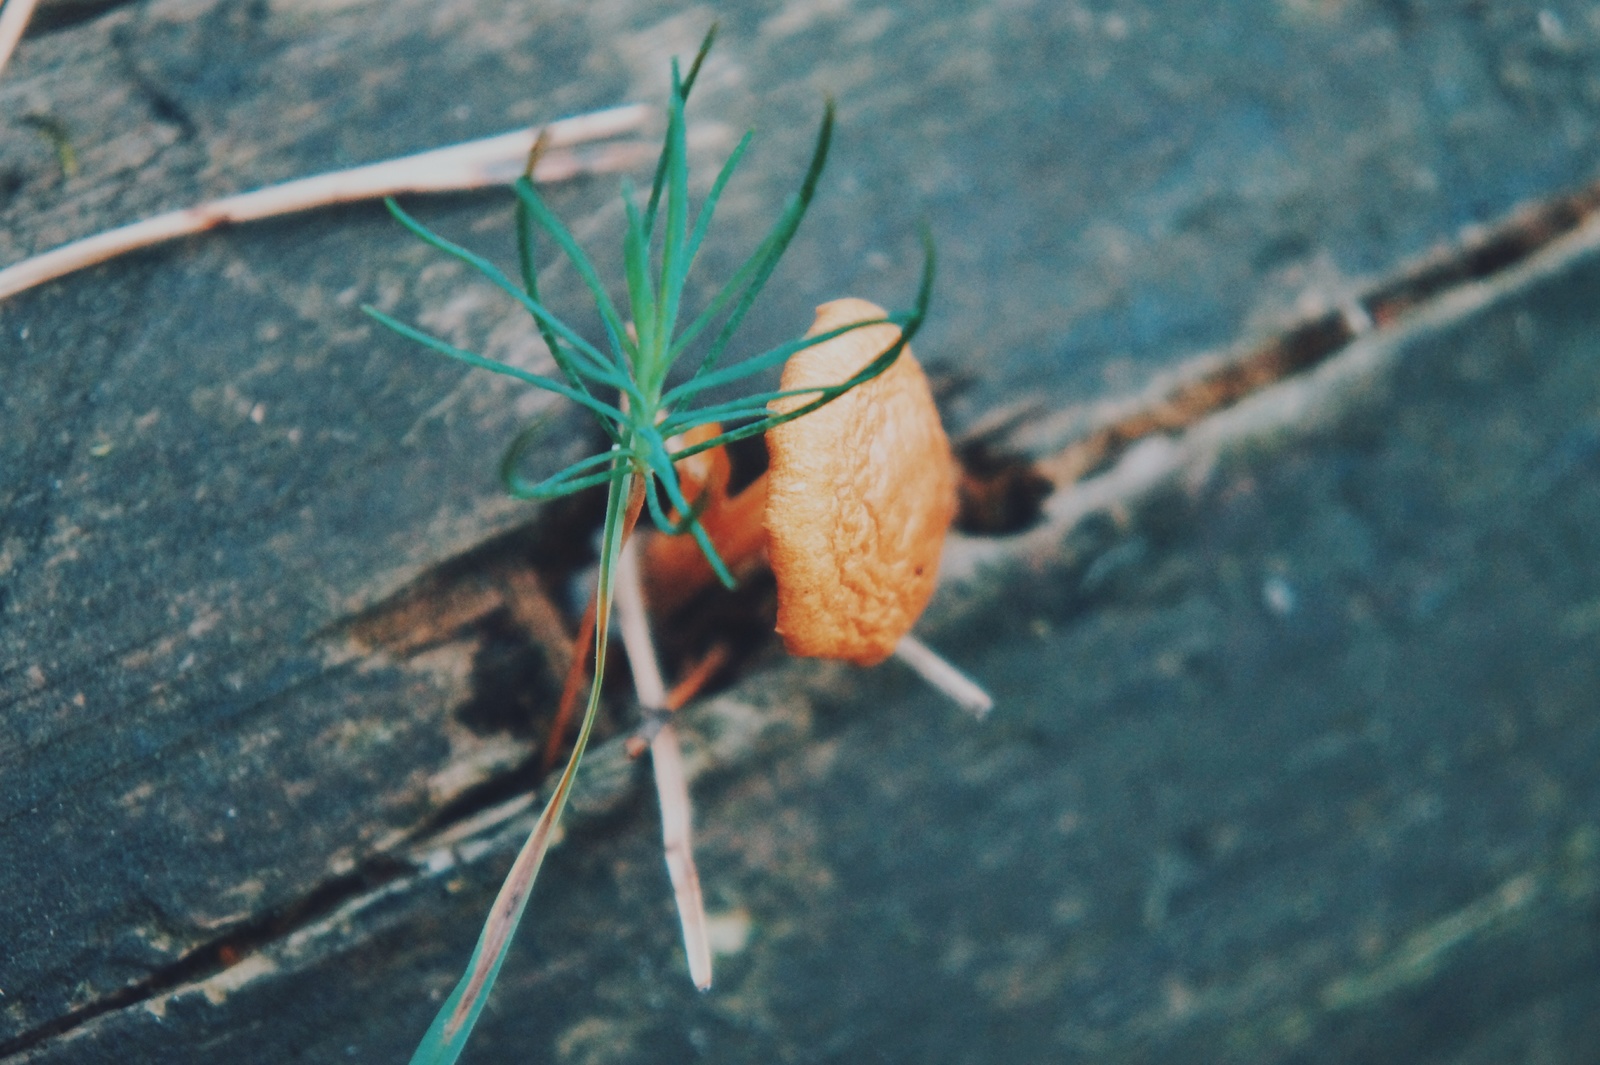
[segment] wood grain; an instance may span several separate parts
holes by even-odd
[[[754,928],[728,994],[696,1002],[679,974],[657,842],[625,759],[537,899],[534,933],[509,968],[480,1056],[602,1061],[619,1046],[677,1061],[709,1045],[735,1056],[987,1060],[1002,1027],[1048,1058],[1341,1061],[1383,1044],[1435,1061],[1490,1060],[1488,1046],[1593,1046],[1593,734],[1577,709],[1592,689],[1591,361],[1578,291],[1548,289],[1465,332],[1391,379],[1388,406],[1160,511],[1098,513],[1090,542],[1030,553],[1033,570],[952,591],[944,634],[1000,701],[981,729],[883,675],[779,668],[708,720],[695,819],[710,915]],[[499,580],[534,573],[556,602],[580,561],[576,518],[504,501],[492,475],[502,445],[543,403],[381,335],[358,312],[367,302],[497,357],[541,365],[536,337],[487,287],[403,236],[380,209],[356,207],[226,232],[114,263],[0,303],[0,1044],[22,1061],[169,1060],[176,1054],[393,1060],[459,969],[504,852],[538,739],[531,725],[561,667],[515,620],[535,616]],[[0,82],[0,262],[200,199],[631,100],[661,99],[669,54],[688,55],[716,13],[724,32],[691,109],[700,182],[748,124],[759,138],[700,266],[725,277],[799,177],[825,92],[838,96],[841,130],[819,201],[748,331],[751,348],[798,333],[818,302],[849,292],[892,306],[911,299],[921,218],[939,237],[943,275],[919,350],[936,374],[954,433],[1014,404],[1043,401],[1008,442],[1051,455],[1096,415],[1203,352],[1254,339],[1524,201],[1566,193],[1596,176],[1598,41],[1582,15],[1537,5],[1137,4],[689,4],[145,0],[25,37]],[[428,222],[511,263],[509,201],[490,195],[417,204]],[[620,209],[609,179],[552,191],[553,206],[613,270]],[[1485,914],[1493,935],[1429,954],[1422,936],[1454,913]],[[553,471],[593,446],[580,419],[560,413],[538,465]],[[452,606],[377,640],[358,626],[410,602]],[[592,328],[571,270],[553,265],[544,283],[579,328]],[[29,115],[61,124],[78,159],[71,176]],[[477,858],[428,864],[448,836]],[[903,1001],[888,994],[907,971],[926,976]],[[1490,1019],[1463,1030],[1452,995]]]

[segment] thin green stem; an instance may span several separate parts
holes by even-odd
[[[523,176],[512,185],[518,200],[526,204],[533,220],[551,236],[573,264],[583,282],[588,289],[609,329],[618,335],[625,333],[624,324],[614,303],[601,282],[593,264],[564,225],[549,209],[538,195],[529,179]]]
[[[688,242],[684,272],[685,277],[692,268],[715,213],[715,209],[731,177],[753,139],[753,131],[747,131],[719,173],[703,204]],[[671,351],[671,356],[674,360],[681,352],[681,347],[676,341]]]
[[[709,28],[691,64],[688,73],[679,81],[676,60],[672,62],[673,99],[669,106],[681,109],[685,105],[703,64],[716,38],[720,24],[714,21]],[[668,161],[664,153],[658,164],[653,180],[650,197],[645,213],[648,229],[653,229],[654,218],[667,173]]]
[[[595,668],[586,709],[572,753],[548,801],[494,903],[466,972],[437,1014],[411,1059],[411,1065],[454,1065],[484,1007],[529,900],[531,890],[565,808],[596,719],[605,667],[615,575],[621,548],[638,515],[641,490],[638,478],[630,468],[619,468],[611,478],[602,543],[595,640]]]
[[[543,375],[534,374],[447,343],[369,306],[364,306],[361,310],[388,328],[439,353],[468,365],[502,374],[562,396],[589,409],[604,419],[624,421],[625,417],[619,409],[595,398],[586,392],[581,392]]]
[[[874,325],[901,324],[892,317],[865,320],[841,326],[816,335],[795,340],[721,369],[703,373],[666,393],[663,397],[663,404],[673,404],[696,395],[703,391],[737,381],[756,373],[781,366],[794,354],[859,329]],[[902,321],[909,321],[912,315],[900,316]]]
[[[830,96],[826,103],[824,114],[812,158],[800,190],[792,196],[766,241],[735,278],[743,284],[737,301],[703,358],[696,375],[714,366],[772,273],[798,228],[808,208],[828,155],[835,115],[834,103]],[[701,327],[710,320],[731,295],[735,283],[731,281],[708,309],[686,332],[680,343],[686,344]]]
[[[436,234],[406,212],[393,199],[385,201],[392,214],[407,228],[421,239],[472,267],[496,286],[523,305],[534,318],[562,338],[577,352],[585,356],[589,365],[578,367],[585,374],[622,391],[637,391],[627,377],[618,373],[607,357],[524,291],[488,260]]]
[[[607,483],[614,474],[609,470],[580,477],[584,470],[615,462],[617,458],[617,451],[603,452],[572,464],[556,474],[539,482],[530,482],[516,471],[532,434],[526,431],[516,438],[503,457],[500,471],[502,482],[508,493],[514,497],[525,499],[548,500]]]

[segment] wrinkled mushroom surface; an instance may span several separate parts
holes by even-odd
[[[934,589],[943,541],[956,509],[956,468],[925,376],[908,347],[887,371],[814,412],[768,431],[770,459],[766,520],[770,560],[779,588],[778,630],[791,654],[874,664],[885,659],[923,611]],[[841,384],[896,342],[900,331],[891,324],[859,328],[793,355],[781,376],[784,390]],[[809,337],[849,324],[885,317],[885,311],[869,302],[851,297],[819,306]],[[785,412],[804,404],[804,396],[775,401],[773,408]]]

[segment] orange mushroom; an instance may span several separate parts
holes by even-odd
[[[764,546],[778,583],[778,630],[791,654],[875,664],[888,657],[924,609],[934,589],[943,541],[956,508],[957,470],[923,371],[908,348],[887,371],[816,411],[768,431],[769,471],[736,496],[728,496],[729,462],[721,448],[703,452],[678,464],[683,495],[701,508],[700,522],[736,575],[758,565]],[[864,326],[795,354],[784,368],[781,387],[786,390],[831,386],[848,379],[900,338],[895,325]],[[654,537],[645,549],[645,581],[653,609],[667,615],[715,579],[692,537]],[[821,306],[808,336],[886,316],[879,307],[860,299],[840,299]],[[721,427],[709,424],[684,435],[683,447],[717,435]],[[793,410],[810,399],[802,395],[772,403],[775,411]]]
[[[680,488],[686,501],[700,510],[699,520],[727,567],[738,578],[756,568],[765,549],[766,535],[762,522],[766,496],[765,474],[734,497],[727,494],[732,467],[725,448],[719,447],[688,457],[677,464]],[[663,615],[671,613],[717,579],[697,541],[690,535],[665,536],[651,536],[646,546],[643,570],[647,594],[653,609]],[[683,433],[679,446],[686,448],[710,439],[722,432],[719,423],[709,423]]]
[[[923,611],[934,590],[943,541],[956,509],[956,467],[924,374],[908,347],[888,370],[816,411],[767,432],[770,459],[766,516],[769,556],[779,589],[778,630],[791,654],[837,658],[871,666],[887,658]],[[797,353],[785,366],[780,387],[787,390],[832,386],[848,379],[900,339],[897,327],[886,323],[856,329]],[[846,298],[821,305],[808,336],[887,315],[868,301]],[[771,407],[781,413],[805,404],[806,396],[775,401]]]

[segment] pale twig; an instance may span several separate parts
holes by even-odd
[[[540,129],[535,127],[377,163],[304,178],[170,212],[81,239],[0,270],[0,299],[128,252],[227,225],[293,213],[320,207],[411,192],[461,191],[509,183],[521,174]],[[617,171],[638,165],[652,153],[642,144],[624,143],[599,147],[580,154],[561,148],[615,137],[639,129],[649,111],[640,105],[627,105],[550,123],[547,150],[539,159],[533,178],[542,182],[564,180],[581,173]]]
[[[36,6],[38,0],[5,0],[4,6],[0,10],[0,72],[4,68],[22,36]]]
[[[892,653],[928,683],[978,718],[984,717],[993,707],[993,699],[984,689],[911,634],[907,632],[901,639]]]
[[[692,853],[691,808],[680,744],[671,722],[664,719],[650,739],[654,777],[661,809],[665,857],[681,921],[691,978],[697,988],[705,991],[712,983],[712,964],[708,928],[700,884]],[[668,696],[651,637],[635,542],[631,538],[622,551],[616,579],[616,606],[618,622],[641,708],[648,716],[668,713]]]
[[[621,637],[628,654],[628,661],[638,701],[647,714],[666,711],[668,692],[655,650],[643,594],[636,538],[630,538],[619,559],[616,580],[616,615]]]
[[[691,979],[698,990],[708,990],[712,982],[712,961],[708,926],[697,868],[693,856],[691,832],[691,808],[680,743],[672,722],[666,721],[651,739],[652,768],[661,807],[665,859],[680,915]]]
[[[728,660],[729,654],[726,644],[715,644],[698,662],[690,666],[681,679],[667,692],[665,710],[676,712],[698,695]],[[625,741],[624,748],[629,758],[638,758],[648,749],[657,731],[668,719],[667,714],[652,714],[645,717],[636,730]]]

